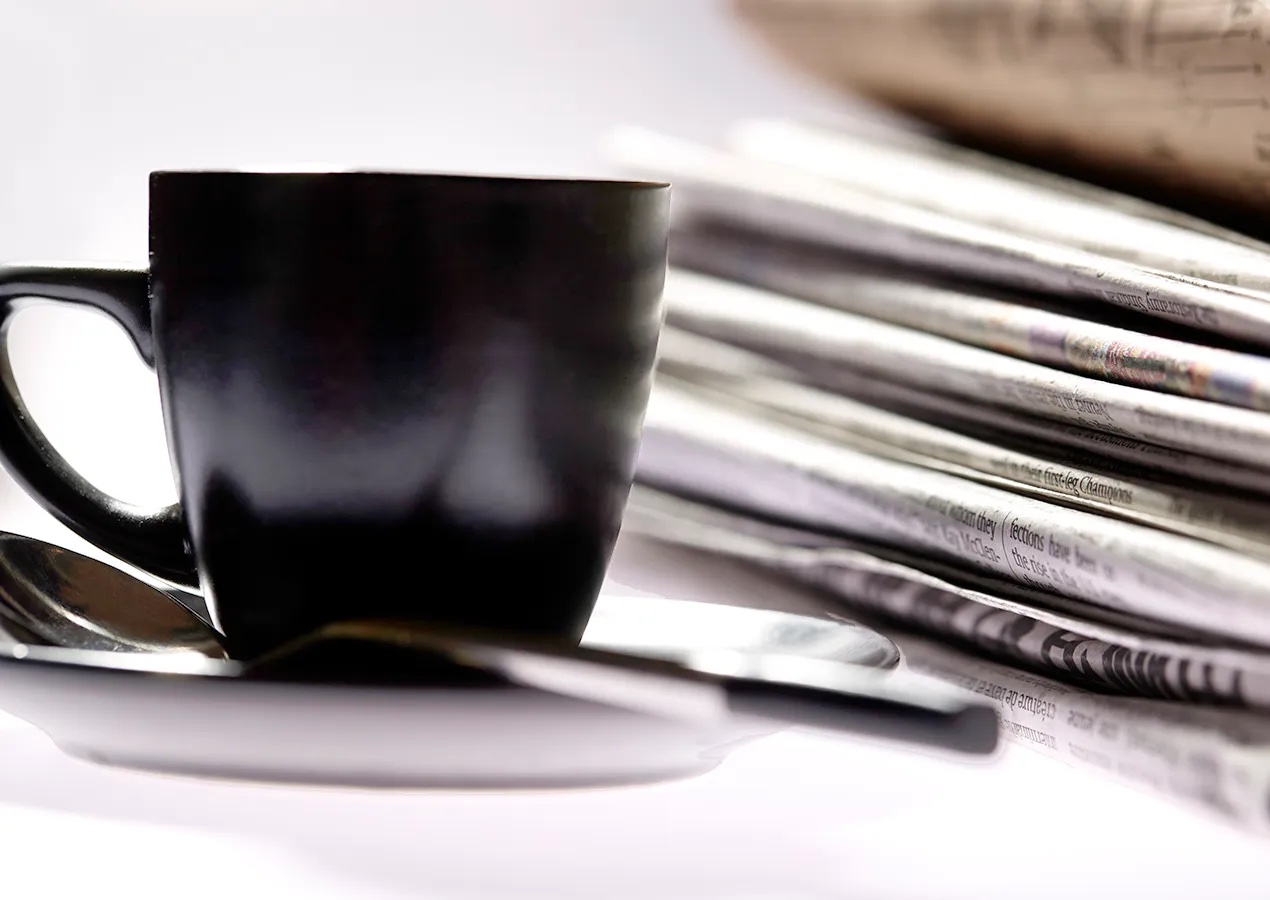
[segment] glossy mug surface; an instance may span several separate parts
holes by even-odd
[[[202,590],[232,653],[250,657],[331,621],[352,618],[405,618],[574,639],[581,635],[604,575],[631,481],[662,317],[669,186],[649,183],[388,173],[280,174],[225,172],[158,172],[150,180],[150,271],[13,266],[0,271],[6,322],[33,295],[91,306],[113,315],[156,370],[180,503],[160,512],[136,509],[104,495],[72,470],[40,434],[16,393],[6,350],[1,356],[7,389],[0,407],[0,457],[17,480],[60,520],[110,553],[168,580]]]

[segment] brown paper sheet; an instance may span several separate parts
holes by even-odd
[[[1088,167],[1163,194],[1204,197],[1241,210],[1270,210],[1270,3],[1265,0],[732,0],[736,14],[790,65],[822,81],[878,100],[975,139],[1066,166]]]

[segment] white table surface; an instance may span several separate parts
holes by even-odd
[[[108,887],[129,898],[342,897],[682,897],[739,899],[764,897],[974,898],[1104,896],[1140,890],[1156,897],[1193,897],[1217,888],[1221,897],[1270,897],[1269,845],[1139,790],[1011,746],[986,763],[869,741],[790,731],[742,747],[715,771],[692,779],[643,786],[573,791],[497,792],[387,792],[252,785],[114,770],[67,758],[34,728],[0,716],[0,830],[8,877],[63,897],[98,896]],[[612,588],[792,609],[811,600],[786,588],[626,539],[615,557]]]

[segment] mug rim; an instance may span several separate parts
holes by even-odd
[[[349,178],[368,178],[409,181],[432,181],[446,183],[479,183],[491,186],[518,187],[522,186],[622,188],[630,190],[664,190],[673,187],[669,181],[582,176],[519,175],[381,169],[356,169],[321,171],[267,171],[211,168],[205,169],[186,169],[155,169],[148,174],[151,184],[159,180],[177,180],[209,178],[244,180],[311,181],[342,180]]]

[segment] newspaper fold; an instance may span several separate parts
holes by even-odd
[[[978,659],[927,639],[891,632],[906,658],[908,669],[988,699],[997,706],[1003,738],[1069,764],[1131,783],[1259,835],[1270,833],[1270,730],[1264,717],[1238,711],[1196,709],[1192,706],[1095,694],[987,660]]]
[[[797,368],[788,368],[791,377],[893,411],[1018,451],[1051,458],[1073,465],[1149,480],[1172,478],[1212,493],[1244,492],[1270,498],[1270,473],[1096,430],[1050,420],[974,401],[970,398],[954,397],[889,380],[884,374],[857,370],[838,364],[818,364],[801,361]]]
[[[960,343],[929,334],[683,270],[673,270],[666,281],[668,319],[685,329],[761,352],[831,364],[843,364],[921,388],[1044,417],[1128,438],[1259,468],[1270,468],[1270,416],[1254,411],[1095,380]]]
[[[1270,645],[1270,563],[1194,539],[1041,501],[940,472],[851,450],[813,432],[756,416],[695,394],[690,386],[662,373],[650,404],[639,462],[639,476],[644,484],[795,524],[850,535],[967,564],[1040,589],[1236,641]]]
[[[780,120],[747,120],[733,127],[726,145],[745,156],[787,165],[875,194],[986,225],[1139,264],[1162,272],[1259,293],[1270,289],[1270,246],[1161,206],[1035,170],[933,139],[908,136],[886,139]]]
[[[1075,611],[1061,611],[1030,603],[966,586],[960,575],[933,575],[918,558],[891,559],[885,550],[840,537],[763,521],[640,486],[633,492],[624,528],[640,536],[750,562],[827,591],[846,604],[1056,677],[1101,691],[1200,703],[1270,709],[1270,651],[1224,647],[1176,638],[1163,638],[1103,622]]]
[[[1172,273],[1056,241],[982,223],[874,193],[795,168],[687,142],[641,129],[625,128],[611,134],[606,151],[617,164],[637,174],[675,182],[678,215],[738,223],[765,232],[832,245],[928,271],[940,271],[1015,288],[1104,303],[1265,346],[1270,346],[1270,303],[1258,292],[1196,280],[1182,272]]]
[[[717,230],[678,232],[672,244],[675,262],[692,269],[737,281],[1050,366],[1124,384],[1265,411],[1270,410],[1270,358],[1213,348],[1109,325],[1042,309],[1023,297],[1003,299],[969,288],[923,283],[872,268],[823,248],[724,233]]]
[[[905,674],[929,677],[995,705],[1005,739],[1067,763],[1137,785],[1245,829],[1270,833],[1270,719],[1247,712],[1145,698],[1179,696],[1205,701],[1263,704],[1267,657],[1246,652],[1216,653],[1202,646],[1146,639],[1010,603],[928,575],[909,564],[894,564],[841,539],[773,525],[690,502],[646,488],[634,490],[624,529],[643,538],[758,565],[829,591],[851,619],[868,622],[877,613],[883,617],[872,625],[895,642],[903,654]],[[1036,669],[1038,674],[967,652],[949,641]]]
[[[1029,454],[797,383],[794,371],[768,366],[760,357],[668,328],[662,339],[660,370],[667,375],[693,383],[697,391],[722,403],[754,409],[756,414],[821,434],[843,446],[1027,494],[1185,534],[1264,558],[1270,558],[1270,504],[1172,485],[1142,476],[1120,475],[1102,468],[1079,466],[1041,448]]]

